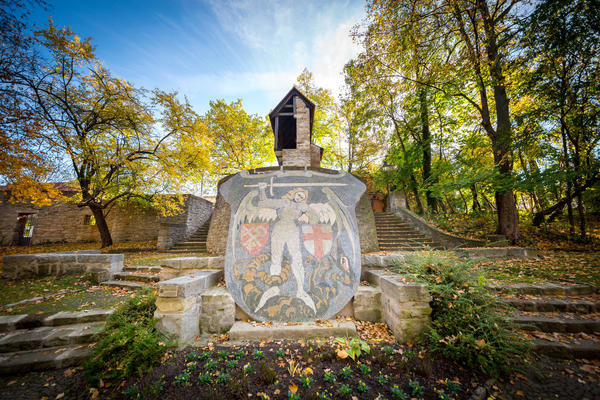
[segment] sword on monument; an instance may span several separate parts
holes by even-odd
[[[269,190],[270,195],[273,196],[273,187],[322,187],[346,186],[348,185],[344,183],[324,182],[306,182],[284,183],[274,183],[273,180],[274,177],[271,177],[270,182],[267,186]],[[244,187],[259,187],[259,184],[247,184],[249,185],[244,185]]]

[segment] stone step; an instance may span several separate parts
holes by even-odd
[[[600,301],[590,301],[578,299],[547,297],[540,298],[521,299],[517,298],[505,298],[500,300],[500,302],[522,311],[553,312],[593,313],[600,312]]]
[[[545,332],[576,333],[582,332],[589,333],[600,332],[600,319],[588,319],[582,318],[575,314],[568,314],[569,318],[564,315],[555,316],[554,314],[550,314],[538,313],[541,315],[519,315],[508,318],[512,322],[518,324],[519,328],[525,330],[535,330]]]
[[[592,294],[597,290],[594,286],[586,284],[573,284],[551,283],[517,283],[501,286],[495,285],[487,287],[490,289],[507,293],[535,295],[551,296],[562,295],[568,296],[587,295]]]
[[[155,273],[159,273],[162,267],[158,266],[128,266],[123,268],[124,273],[125,272],[136,272]]]
[[[555,358],[574,359],[600,359],[600,343],[590,340],[579,340],[576,342],[565,343],[557,341],[552,341],[541,339],[536,339],[531,343],[533,352]]]
[[[207,252],[205,250],[193,249],[171,249],[167,251],[170,253],[203,253]]]
[[[114,273],[114,279],[117,280],[127,281],[142,282],[159,282],[159,274],[140,273],[126,272],[122,272],[120,273]]]
[[[434,244],[433,240],[429,239],[419,240],[420,239],[406,238],[379,238],[378,242],[381,244],[385,244],[390,243],[390,244],[405,243],[426,244]]]
[[[93,322],[106,321],[110,315],[115,311],[111,309],[89,309],[91,310],[76,311],[72,312],[66,311],[56,313],[46,317],[43,321],[44,326],[59,326]]]
[[[424,235],[416,233],[405,233],[391,232],[389,233],[378,233],[377,236],[380,239],[396,239],[401,238],[399,239],[406,238],[412,240],[430,240],[432,239]]]
[[[235,342],[254,341],[259,341],[264,339],[279,340],[287,339],[291,340],[336,337],[357,337],[357,332],[354,323],[350,321],[340,321],[333,320],[326,323],[305,322],[289,324],[285,323],[271,323],[267,324],[259,323],[254,324],[240,321],[236,321],[231,328],[229,332],[230,340]]]
[[[379,249],[396,248],[434,248],[433,244],[418,243],[414,243],[403,242],[399,243],[379,243]]]
[[[153,287],[147,283],[143,283],[131,281],[111,280],[102,283],[103,286],[117,287],[129,289],[140,289],[146,287]]]
[[[196,246],[200,245],[201,246],[206,244],[205,242],[199,241],[186,241],[184,242],[180,242],[173,246],[176,247]]]
[[[55,327],[42,327],[29,330],[17,330],[3,335],[0,339],[0,353],[14,352],[19,351],[32,350],[42,348],[82,344],[90,343],[94,341],[94,335],[102,331],[105,322],[91,322],[93,323],[82,324],[66,325]]]
[[[423,251],[428,250],[428,248],[420,247],[388,247],[384,248],[380,246],[380,251],[395,252],[400,252],[419,251]]]
[[[0,354],[0,374],[4,375],[52,369],[64,368],[79,365],[89,357],[92,351],[93,344],[88,344],[84,345],[74,345],[63,347],[56,347],[16,352]]]

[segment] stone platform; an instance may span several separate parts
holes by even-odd
[[[312,322],[292,323],[255,323],[239,321],[235,322],[229,331],[229,336],[231,341],[236,342],[269,340],[288,340],[309,339],[339,337],[357,337],[357,333],[355,325],[352,321],[344,321],[340,322],[334,320],[321,323]]]

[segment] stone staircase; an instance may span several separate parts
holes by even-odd
[[[502,288],[501,301],[519,311],[509,319],[532,338],[532,347],[535,352],[558,358],[576,358],[600,359],[600,295],[593,286],[582,284],[519,284]]]
[[[429,237],[414,229],[410,224],[405,222],[399,217],[393,213],[389,212],[374,213],[379,247],[381,251],[413,251],[426,250],[431,248],[438,249],[443,248],[439,244],[435,242]]]
[[[116,273],[113,275],[113,279],[102,283],[102,285],[107,286],[131,289],[139,289],[145,287],[154,287],[159,280],[159,273],[162,267],[158,266],[125,266],[122,272]]]
[[[210,218],[206,223],[201,226],[190,238],[185,241],[179,242],[174,245],[168,252],[173,253],[206,253],[207,251],[206,244],[208,232],[210,224]]]
[[[26,372],[68,367],[78,365],[89,357],[93,348],[96,334],[101,331],[107,318],[112,314],[113,310],[101,309],[71,312],[61,312],[50,315],[14,315],[0,316],[0,375],[14,374]]]

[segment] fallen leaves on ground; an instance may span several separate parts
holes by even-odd
[[[382,322],[375,323],[366,321],[355,321],[356,328],[360,338],[362,340],[373,342],[379,342],[394,343],[395,341],[394,335],[386,324]]]

